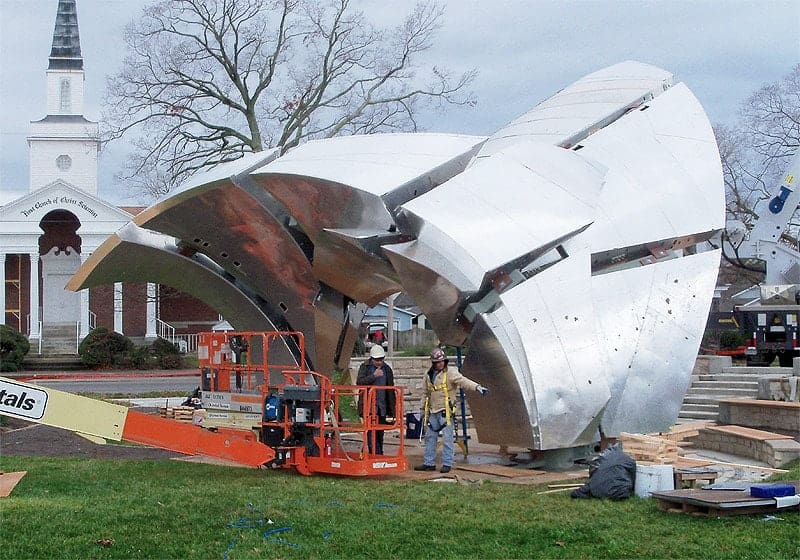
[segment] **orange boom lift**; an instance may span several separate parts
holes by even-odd
[[[329,378],[307,369],[303,334],[299,332],[229,332],[200,334],[198,346],[200,385],[196,402],[203,407],[190,424],[146,414],[117,405],[0,377],[0,414],[11,416],[71,430],[91,437],[145,444],[190,455],[204,455],[254,467],[275,468],[293,468],[303,475],[322,473],[350,476],[366,476],[405,471],[407,467],[404,451],[402,387],[333,385]],[[381,430],[398,432],[398,443],[394,454],[375,455],[369,452],[367,442]],[[386,424],[379,424],[376,409],[378,391],[395,391],[396,416]],[[282,364],[270,359],[270,353],[277,354],[279,344],[283,350],[293,346],[300,356],[299,363]],[[363,403],[364,418],[355,417],[355,399]]]

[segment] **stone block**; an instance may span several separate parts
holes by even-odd
[[[732,367],[732,356],[715,356],[708,362],[708,373],[713,374],[720,374],[723,372],[723,368]]]
[[[777,468],[796,459],[800,458],[800,443],[790,439],[783,439],[779,440],[767,440],[765,443],[770,450],[768,458],[765,461],[773,467]]]

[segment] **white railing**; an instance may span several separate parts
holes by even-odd
[[[157,336],[166,340],[174,344],[175,342],[175,328],[167,323],[157,318],[156,317],[157,331]]]
[[[176,343],[181,351],[185,353],[193,353],[197,351],[199,336],[198,334],[179,334],[175,336],[176,340]]]
[[[76,355],[79,354],[79,348],[81,340],[80,333],[81,335],[81,322],[79,321],[77,322],[76,323]]]
[[[42,321],[38,321],[38,335],[39,333],[38,342],[38,354],[41,355],[42,353],[42,338],[43,340],[42,327],[43,323]]]

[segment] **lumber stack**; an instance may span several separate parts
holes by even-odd
[[[683,442],[678,444],[680,445],[687,444],[683,440],[693,437],[698,435],[700,430],[714,424],[713,422],[701,421],[697,421],[673,426],[669,432],[662,432],[655,434],[659,437],[677,442]]]
[[[678,460],[680,451],[676,441],[659,436],[627,433],[624,432],[619,435],[619,440],[622,444],[624,452],[638,462],[646,462],[656,464],[673,464]]]
[[[173,418],[178,421],[192,424],[196,409],[191,406],[178,406],[176,407],[160,407],[159,412],[162,417],[169,418]]]

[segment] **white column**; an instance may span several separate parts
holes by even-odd
[[[123,288],[122,283],[114,283],[114,330],[123,335]]]
[[[146,294],[147,299],[146,308],[146,332],[145,337],[149,339],[157,337],[157,327],[156,320],[157,304],[156,297],[157,295],[156,284],[148,282]]]
[[[90,321],[89,314],[90,316],[89,301],[89,289],[80,290],[80,329],[79,336],[81,340],[88,335],[90,327]],[[81,254],[81,267],[88,258],[89,254]]]
[[[4,325],[5,323],[6,300],[5,299],[6,287],[5,266],[5,262],[6,254],[0,252],[0,325]]]
[[[30,328],[29,339],[39,339],[41,334],[39,327],[40,315],[39,286],[40,264],[38,251],[29,254],[31,266],[30,267],[30,295],[29,299],[30,307]]]

